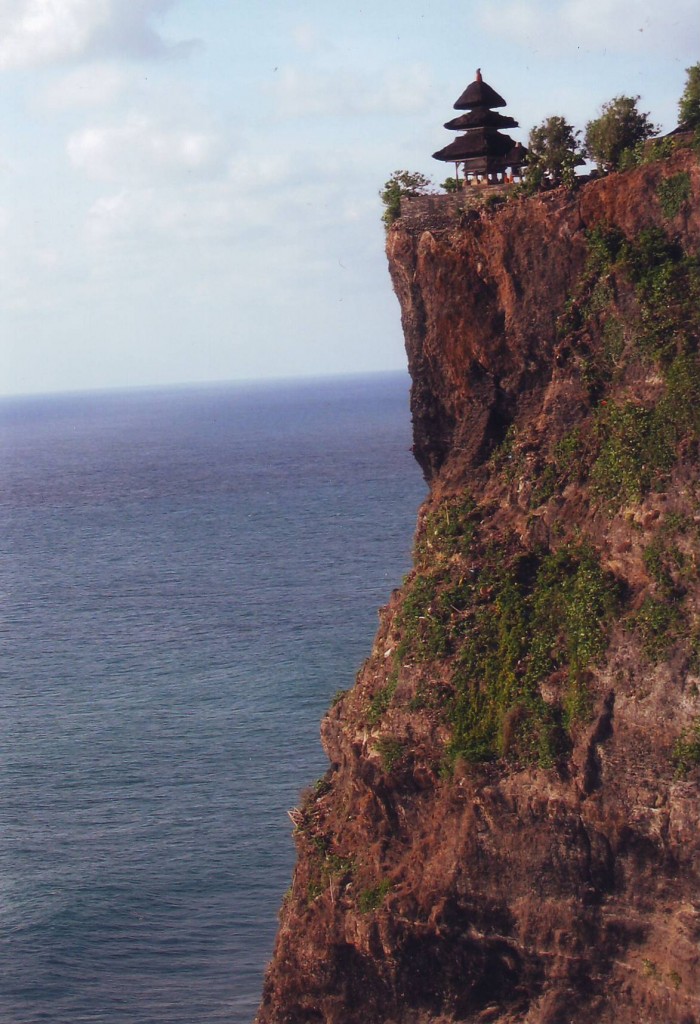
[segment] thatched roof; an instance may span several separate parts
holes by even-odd
[[[433,154],[433,158],[449,162],[457,162],[474,157],[485,156],[505,156],[514,150],[516,144],[513,139],[498,132],[494,129],[484,128],[477,128],[469,131],[455,140],[448,146]]]
[[[521,143],[518,141],[508,155],[509,166],[518,167],[523,165],[528,155],[528,149]],[[586,161],[581,161],[579,162],[583,163]]]
[[[508,128],[515,128],[519,126],[518,122],[512,117],[502,115],[497,112],[480,107],[453,119],[444,124],[445,128],[452,130],[465,130],[477,127]]]
[[[479,107],[493,108],[506,106],[506,102],[495,90],[482,80],[480,70],[477,70],[475,81],[471,83],[454,104],[454,108],[460,110],[467,110]]]

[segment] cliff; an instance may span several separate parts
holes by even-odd
[[[697,813],[700,772],[700,481],[697,474],[700,433],[700,211],[700,162],[687,148],[669,157],[586,185],[571,195],[563,190],[466,209],[457,199],[408,202],[386,239],[390,271],[401,308],[411,375],[415,452],[432,489],[417,522],[414,569],[381,613],[377,641],[354,686],[331,707],[321,728],[331,767],[294,812],[298,857],[259,1011],[259,1024],[446,1024],[456,1021],[535,1024],[695,1024],[700,1021],[700,832]]]

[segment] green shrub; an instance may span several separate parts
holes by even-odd
[[[680,142],[676,137],[667,137],[662,139],[643,140],[631,147],[627,147],[621,154],[618,169],[622,171],[667,159],[674,153]]]
[[[595,284],[586,303],[583,311],[586,318],[596,315],[609,308],[613,300],[613,292],[609,281],[604,278],[600,278]]]
[[[618,259],[625,241],[624,235],[616,228],[607,227],[603,225],[590,230],[586,233],[587,251],[586,274],[608,272]]]
[[[391,675],[386,684],[375,693],[371,700],[367,716],[367,721],[370,726],[378,724],[390,705],[398,684],[398,670],[395,670]]]
[[[555,186],[564,185],[570,188],[575,184],[575,167],[584,162],[578,139],[579,134],[562,116],[551,116],[530,131],[528,145],[527,168],[527,180],[539,184],[545,182]]]
[[[575,427],[557,442],[554,448],[554,456],[557,464],[561,472],[568,473],[577,466],[580,457],[582,442],[580,431],[578,427]]]
[[[659,183],[656,190],[660,205],[665,216],[670,219],[674,218],[687,204],[691,194],[691,188],[690,175],[686,172],[682,172],[668,178],[662,179]]]
[[[607,172],[618,169],[625,151],[633,147],[656,133],[657,129],[649,120],[648,114],[640,112],[637,108],[638,95],[634,97],[621,95],[604,104],[600,116],[586,125],[585,140],[587,155],[596,161],[599,167]]]
[[[661,538],[656,538],[643,550],[643,559],[645,567],[650,576],[659,584],[667,586],[670,582],[665,563],[663,542]]]
[[[542,648],[543,642],[553,669],[567,663],[571,673],[578,676],[603,654],[607,643],[607,631],[605,627],[617,607],[619,598],[618,587],[613,577],[602,570],[592,549],[586,546],[575,547],[568,545],[544,559],[539,571],[533,596],[534,618],[533,624],[540,638],[538,642]],[[533,666],[536,675],[541,678],[542,669]]]
[[[557,442],[554,447],[552,453],[552,461],[546,465],[534,483],[530,503],[531,507],[535,508],[545,503],[555,494],[562,491],[567,484],[576,477],[581,468],[581,459],[582,445],[580,432],[579,428],[575,428]]]
[[[402,635],[397,651],[398,660],[403,660],[409,653],[417,660],[430,660],[446,656],[450,647],[449,624],[449,615],[446,619],[442,605],[436,600],[438,584],[442,579],[438,574],[415,576],[409,586],[396,620],[397,625]]]
[[[448,499],[442,502],[426,516],[424,525],[416,544],[415,559],[419,563],[425,560],[432,562],[436,558],[449,558],[456,554],[467,555],[474,537],[478,521],[475,503],[469,493],[459,497]]]
[[[600,447],[591,474],[593,491],[615,505],[638,501],[654,486],[660,486],[677,459],[678,444],[685,437],[697,438],[700,434],[700,362],[695,354],[684,354],[671,359],[665,370],[666,388],[656,405],[648,408],[629,402],[622,405],[611,404],[600,411],[596,429]]]
[[[496,471],[502,472],[508,482],[514,480],[519,474],[522,468],[522,458],[516,452],[516,445],[518,434],[516,424],[510,424],[501,442],[493,450],[490,457],[490,463]]]
[[[624,350],[624,332],[622,324],[618,317],[610,313],[606,318],[603,324],[604,358],[611,371],[621,358]]]
[[[595,317],[598,323],[589,327],[590,333],[603,335],[602,351],[588,351],[582,344],[577,359],[592,402],[602,400],[608,382],[621,372],[620,361],[626,347],[633,346],[644,361],[654,361],[666,381],[656,404],[601,402],[586,450],[592,490],[612,507],[640,500],[652,487],[663,487],[676,460],[683,440],[700,441],[700,364],[697,353],[700,330],[700,262],[695,254],[687,254],[658,228],[643,229],[635,239],[626,239],[620,232],[601,227],[588,233],[588,257],[577,295],[571,297],[559,322],[559,335],[576,333]],[[628,333],[612,310],[615,295],[624,276],[634,285],[638,308],[637,317],[630,316]],[[533,501],[545,500],[563,484],[556,459],[545,469],[533,492]],[[669,179],[668,201],[677,202],[685,193],[685,176],[679,175]]]
[[[483,202],[483,207],[487,210],[492,210],[507,203],[507,197],[503,194],[492,192],[488,192],[484,195]]]
[[[632,280],[637,286],[639,297],[645,301],[653,301],[661,297],[661,293],[667,288],[667,278],[679,256],[677,248],[660,229],[652,227],[641,230],[634,241],[625,241],[619,252],[620,260]]]
[[[647,958],[644,958],[642,962],[643,966],[643,972],[645,976],[657,979],[660,979],[660,973],[657,963]]]
[[[683,93],[679,102],[679,119],[682,126],[687,129],[696,129],[700,127],[700,62],[686,69],[687,77]]]
[[[700,361],[696,354],[681,354],[666,369],[666,391],[659,403],[659,416],[666,421],[668,431],[673,425],[676,440],[687,434],[696,436],[700,430]]]
[[[312,791],[313,796],[317,799],[323,796],[329,792],[331,788],[330,780],[326,776],[322,776],[313,784]]]
[[[544,468],[536,480],[533,486],[530,498],[530,507],[534,509],[548,502],[555,493],[557,488],[557,482],[558,476],[556,466],[549,462]]]
[[[659,600],[651,596],[647,596],[638,612],[633,616],[631,621],[633,626],[641,638],[643,651],[650,661],[658,662],[663,659],[672,645],[678,637],[682,619],[679,608],[667,600]]]
[[[307,900],[308,904],[311,904],[322,895],[326,887],[319,879],[315,878],[309,880],[307,888]]]
[[[388,879],[382,879],[377,885],[367,888],[360,892],[358,899],[358,908],[361,913],[368,913],[376,910],[381,906],[392,887],[392,882]]]
[[[675,459],[673,440],[673,428],[654,408],[648,409],[631,402],[620,405],[611,404],[603,409],[596,424],[600,446],[599,453],[591,471],[592,491],[614,506],[638,501],[650,488],[660,474],[671,467]]]
[[[669,242],[665,235],[657,229],[648,229],[641,232],[635,241],[626,243],[620,265],[628,274],[635,285],[640,308],[639,331],[637,345],[641,352],[665,365],[677,355],[687,349],[689,339],[696,337],[700,328],[700,266],[697,256],[687,255],[676,245]]]
[[[676,769],[676,775],[681,778],[700,764],[700,719],[681,734],[674,745],[672,756],[672,761]]]
[[[338,885],[353,874],[355,867],[354,858],[342,856],[331,852],[329,848],[331,840],[327,835],[316,835],[310,839],[310,863],[312,872],[307,889],[307,901],[311,903],[321,896],[326,889],[334,885]]]
[[[454,677],[455,695],[450,712],[453,735],[446,754],[450,764],[459,756],[469,761],[488,760],[505,754],[522,760],[550,765],[565,740],[564,727],[586,712],[585,669],[601,657],[607,645],[607,627],[620,600],[616,580],[601,569],[593,551],[584,545],[568,545],[544,556],[524,555],[509,563],[493,551],[482,568],[462,640],[458,645]],[[538,685],[560,669],[569,680],[564,708],[550,707],[542,699]]]
[[[622,405],[610,404],[601,410],[596,427],[599,450],[591,471],[591,489],[612,507],[637,502],[653,487],[661,487],[678,456],[678,444],[685,436],[697,438],[700,434],[700,363],[696,355],[682,355],[674,358],[666,370],[666,390],[655,406],[648,408],[629,402]]]
[[[426,194],[429,190],[432,184],[429,178],[419,172],[412,172],[405,170],[396,170],[390,177],[379,194],[384,206],[382,220],[386,228],[390,227],[399,217],[401,212],[401,199],[407,197],[414,197]]]
[[[440,187],[449,194],[453,194],[461,190],[463,185],[462,181],[454,177],[448,176],[444,182],[442,182]]]
[[[384,771],[388,773],[392,772],[402,759],[404,751],[403,743],[394,737],[385,736],[379,739],[376,744],[376,748]]]
[[[688,566],[686,557],[679,549],[677,545],[669,540],[665,531],[655,538],[643,551],[643,560],[648,573],[656,583],[658,593],[669,600],[678,600],[684,592],[684,588],[680,584],[687,571]],[[679,580],[679,585],[674,581],[674,577]]]

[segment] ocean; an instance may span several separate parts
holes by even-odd
[[[411,453],[407,376],[393,374],[319,381],[18,398],[0,400],[0,650],[0,1020],[5,1024],[245,1024],[253,1018],[274,939],[277,911],[291,876],[294,853],[286,811],[327,767],[318,737],[320,718],[338,689],[349,687],[372,643],[378,610],[409,567],[412,534],[425,487]]]

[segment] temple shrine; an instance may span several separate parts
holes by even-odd
[[[497,184],[509,181],[515,175],[520,176],[526,160],[527,150],[521,143],[517,143],[499,129],[518,127],[518,122],[511,117],[500,114],[494,108],[506,106],[506,102],[493,88],[483,81],[479,68],[474,80],[454,104],[455,110],[464,110],[468,112],[447,122],[444,126],[449,130],[465,132],[444,148],[433,154],[434,159],[455,163],[455,173],[458,181],[460,163],[463,168],[465,180],[490,184]]]

